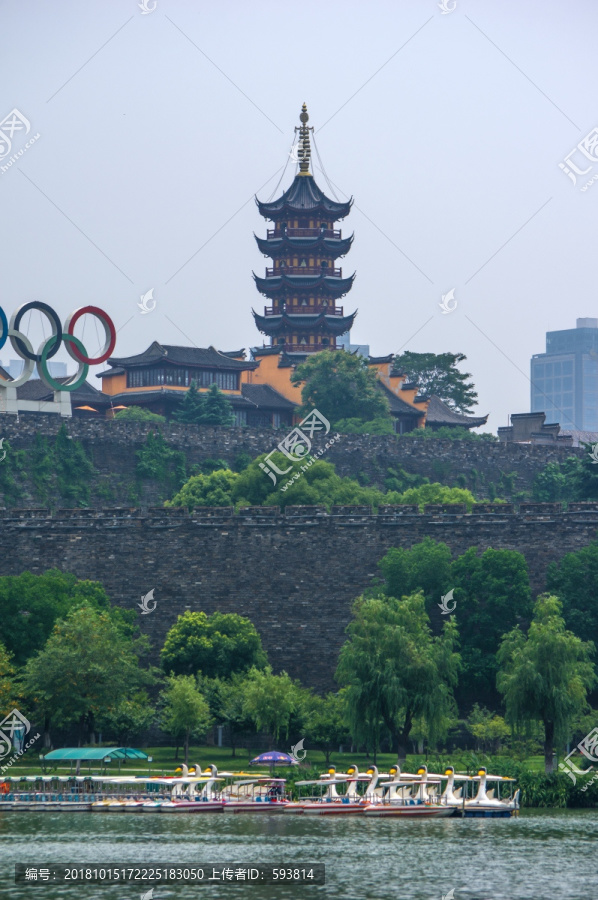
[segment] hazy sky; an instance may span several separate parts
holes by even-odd
[[[339,197],[353,195],[356,204],[341,228],[356,235],[352,251],[341,263],[345,274],[357,270],[354,288],[342,302],[346,310],[359,309],[351,341],[369,344],[374,356],[402,350],[464,352],[479,393],[478,413],[490,412],[489,428],[507,423],[508,413],[529,410],[529,357],[544,350],[545,331],[575,327],[575,317],[597,316],[598,255],[596,248],[598,182],[584,192],[579,189],[598,171],[598,163],[577,152],[571,159],[579,169],[592,169],[574,185],[558,165],[598,123],[595,68],[598,4],[589,0],[458,0],[453,11],[443,14],[436,0],[352,2],[202,2],[162,0],[146,15],[135,0],[4,0],[0,4],[2,79],[1,120],[16,108],[32,123],[29,135],[17,132],[2,166],[38,132],[40,136],[1,176],[2,305],[8,314],[27,300],[45,300],[64,318],[77,307],[93,303],[109,311],[119,331],[115,356],[140,352],[153,340],[233,350],[262,344],[250,312],[266,305],[250,277],[268,264],[257,249],[251,233],[264,234],[267,224],[259,216],[252,197],[269,198],[287,161],[302,101],[306,101],[324,165]],[[454,288],[458,308],[446,315],[439,308],[441,296]],[[136,304],[150,288],[158,306],[143,316]],[[42,328],[33,315],[27,334],[38,344]],[[290,163],[279,191],[289,185],[295,169]],[[324,176],[316,169],[317,182],[329,193]],[[95,350],[92,325],[86,341]],[[5,347],[1,359],[16,355]]]

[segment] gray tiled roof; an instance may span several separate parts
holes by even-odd
[[[341,202],[335,201],[327,197],[316,183],[313,175],[301,175],[297,174],[288,189],[276,200],[272,202],[261,202],[256,198],[260,214],[266,218],[272,218],[286,212],[319,211],[327,215],[334,220],[345,217],[350,211],[353,201]]]
[[[110,357],[107,364],[116,367],[127,367],[147,365],[154,363],[171,363],[177,365],[191,365],[232,370],[242,370],[255,368],[256,364],[252,362],[231,358],[235,355],[239,355],[241,351],[221,352],[212,347],[202,348],[173,345],[163,345],[155,340],[146,350],[136,355],[122,358]]]
[[[52,401],[54,398],[54,391],[47,386],[40,378],[31,378],[24,384],[17,388],[17,400],[44,401]],[[108,395],[100,391],[86,381],[86,382],[70,394],[74,403],[87,401],[109,405],[110,399]],[[67,376],[54,379],[59,383],[63,383],[73,376]]]
[[[429,403],[426,415],[426,423],[437,425],[460,425],[470,428],[485,424],[489,415],[478,417],[468,416],[457,412],[453,410],[443,401],[436,395],[431,395],[429,399]]]
[[[378,380],[378,385],[388,400],[391,413],[396,414],[407,414],[416,417],[421,417],[425,412],[416,409],[405,401],[400,398],[382,382]]]
[[[294,410],[297,404],[289,400],[269,385],[261,384],[242,384],[242,394],[248,400],[261,408],[281,409],[288,410]]]

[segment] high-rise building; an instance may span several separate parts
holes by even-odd
[[[48,361],[47,364],[48,371],[52,377],[56,378],[61,377],[67,377],[67,364],[64,362]],[[17,360],[11,359],[8,364],[3,366],[4,370],[9,374],[12,379],[18,378],[23,370],[24,362],[22,359]],[[40,377],[36,369],[36,375],[33,377]],[[0,359],[0,366],[2,366],[2,362]]]
[[[354,236],[343,238],[340,230],[334,228],[335,223],[349,214],[353,200],[341,202],[328,198],[319,187],[309,170],[311,153],[307,109],[304,103],[300,118],[298,149],[299,171],[288,189],[274,202],[257,202],[260,214],[274,223],[274,228],[268,231],[265,239],[255,236],[260,252],[272,259],[272,267],[266,269],[265,277],[254,276],[257,290],[271,300],[272,305],[265,308],[263,315],[253,312],[257,329],[270,338],[270,346],[285,352],[305,354],[326,349],[337,349],[337,338],[350,330],[356,313],[346,314],[337,303],[352,287],[354,274],[343,278],[342,268],[335,267],[336,260],[348,252]]]
[[[534,355],[531,360],[531,412],[546,412],[547,422],[559,422],[562,429],[586,431],[598,431],[598,318],[577,318],[575,329],[550,332],[546,333],[546,352]]]

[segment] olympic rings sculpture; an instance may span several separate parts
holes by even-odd
[[[17,378],[6,381],[0,379],[0,388],[16,388],[29,380],[36,364],[41,378],[50,389],[57,391],[74,391],[84,383],[89,371],[89,366],[103,363],[112,353],[116,343],[116,332],[114,324],[106,312],[96,306],[88,306],[77,309],[66,319],[64,331],[58,314],[47,303],[32,301],[20,306],[14,313],[9,324],[4,310],[0,306],[0,351],[9,338],[14,350],[25,362],[22,374]],[[104,329],[105,339],[103,350],[99,356],[90,359],[81,340],[74,336],[74,328],[79,319],[86,314],[95,316],[101,323]],[[31,310],[38,310],[46,316],[52,326],[52,333],[40,346],[37,354],[33,352],[31,342],[19,329],[24,314]],[[66,382],[59,382],[52,378],[48,370],[47,361],[57,353],[63,341],[69,355],[79,364],[78,370],[72,378]]]

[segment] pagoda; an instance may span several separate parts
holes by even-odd
[[[310,171],[311,152],[307,109],[304,102],[301,112],[297,153],[300,168],[290,187],[276,201],[264,203],[255,198],[260,214],[274,223],[274,229],[267,230],[266,239],[255,236],[260,251],[272,260],[272,267],[266,269],[264,278],[254,275],[257,290],[270,300],[272,305],[265,307],[263,316],[253,311],[257,329],[270,338],[270,345],[284,353],[310,353],[326,349],[337,349],[337,338],[349,331],[357,312],[346,315],[337,302],[351,289],[355,275],[343,277],[342,269],[335,266],[335,261],[349,252],[354,236],[343,238],[340,230],[334,229],[334,224],[349,214],[353,201],[339,202],[330,199],[322,192]]]

